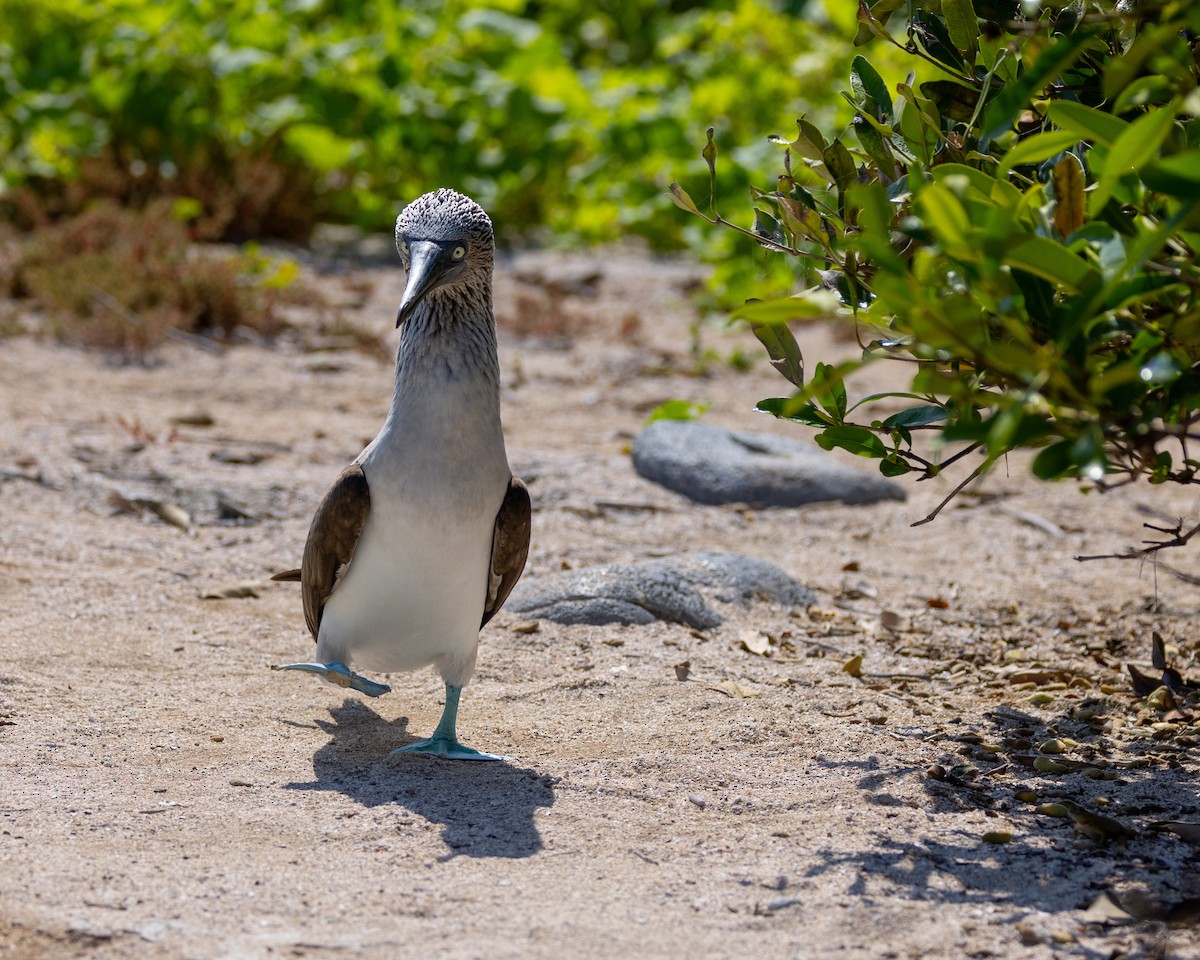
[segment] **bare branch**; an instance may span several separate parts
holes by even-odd
[[[931,522],[952,499],[956,496],[971,482],[979,477],[994,461],[989,458],[984,461],[951,491],[928,516],[910,525],[914,527]]]
[[[1145,528],[1169,535],[1170,539],[1162,541],[1144,540],[1149,545],[1144,548],[1111,554],[1099,555],[1075,556],[1076,561],[1086,561],[1104,559],[1142,559],[1166,548],[1183,546],[1187,544],[1193,536],[1200,532],[1200,522],[1184,532],[1182,519],[1174,527],[1166,528],[1147,523],[1143,524]]]

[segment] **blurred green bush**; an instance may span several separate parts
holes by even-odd
[[[477,197],[505,233],[539,241],[608,239],[633,233],[662,249],[706,242],[662,209],[663,172],[690,150],[695,130],[711,124],[746,147],[728,159],[729,183],[745,188],[772,160],[758,134],[800,109],[804,98],[833,104],[828,87],[851,51],[822,44],[823,19],[794,15],[822,5],[736,0],[704,4],[656,0],[449,2],[368,0],[0,0],[0,214],[26,228],[80,212],[96,197],[138,207],[163,194],[194,200],[193,236],[240,240],[268,235],[302,240],[317,221],[332,219],[386,230],[403,201],[439,185],[455,186]],[[853,6],[839,1],[828,8],[844,20]],[[720,253],[728,240],[708,241]]]

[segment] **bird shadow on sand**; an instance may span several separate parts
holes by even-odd
[[[314,781],[287,783],[286,790],[336,791],[369,808],[393,803],[431,822],[443,824],[443,839],[454,856],[518,858],[530,857],[544,847],[534,819],[538,808],[553,805],[552,778],[507,762],[462,762],[416,755],[389,756],[391,751],[417,738],[408,732],[406,716],[389,722],[361,701],[348,699],[339,707],[330,708],[331,721],[318,720],[316,725],[332,738],[313,755]]]

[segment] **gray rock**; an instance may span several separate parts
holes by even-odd
[[[736,554],[699,552],[639,563],[603,565],[522,580],[507,600],[507,608],[528,617],[567,624],[622,625],[648,624],[658,620],[682,623],[696,629],[712,629],[725,620],[712,603],[748,605],[755,599],[766,599],[797,608],[809,605],[816,599],[808,589],[767,561]]]
[[[732,432],[695,421],[658,420],[646,426],[636,437],[632,449],[633,465],[640,475],[705,505],[739,502],[788,507],[823,501],[840,501],[850,504],[873,503],[882,500],[905,500],[904,488],[883,477],[845,466],[815,446],[794,440],[756,432]]]

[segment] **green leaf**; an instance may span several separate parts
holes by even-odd
[[[1078,136],[1073,131],[1051,131],[1030,136],[1021,141],[1006,153],[997,172],[997,177],[1004,177],[1016,166],[1040,162],[1057,155],[1078,143]]]
[[[992,176],[979,169],[963,164],[950,162],[939,164],[930,171],[933,180],[937,183],[945,183],[947,179],[953,176],[961,177],[975,189],[985,198],[990,198],[993,186],[998,181]]]
[[[910,428],[925,426],[945,420],[948,416],[948,411],[943,405],[925,405],[909,408],[887,417],[882,423],[882,428],[891,429],[897,427]]]
[[[1070,440],[1059,440],[1040,451],[1032,462],[1031,467],[1033,474],[1042,479],[1056,479],[1067,475],[1073,472],[1076,465],[1073,453],[1074,442]]]
[[[755,215],[754,232],[756,236],[769,243],[781,246],[786,246],[786,239],[783,234],[776,219],[762,210],[755,209]]]
[[[817,428],[824,428],[832,425],[832,421],[818,410],[815,405],[801,397],[791,397],[789,398],[770,398],[762,400],[756,405],[756,410],[771,414],[782,419],[787,419]]]
[[[940,183],[934,183],[923,189],[918,197],[919,206],[928,227],[932,230],[943,249],[954,249],[956,253],[966,241],[967,236],[971,229],[971,222],[962,204],[952,191]]]
[[[984,149],[987,143],[1014,126],[1019,116],[1036,94],[1040,93],[1044,87],[1070,68],[1081,55],[1090,38],[1084,30],[1060,36],[1031,63],[1026,63],[1026,69],[1019,79],[1006,85],[985,110],[981,126],[983,134],[980,149]]]
[[[799,319],[825,319],[838,310],[840,303],[835,293],[822,289],[815,289],[797,295],[764,301],[750,300],[731,314],[731,319],[747,321],[752,324],[784,323]]]
[[[1090,290],[1100,281],[1100,274],[1084,260],[1070,252],[1066,247],[1047,238],[1031,233],[1013,241],[1004,249],[1003,258],[1005,262],[1051,282],[1065,286],[1075,292]]]
[[[647,424],[660,420],[670,420],[683,421],[696,419],[709,409],[709,405],[680,399],[674,399],[663,403],[656,407],[647,420]]]
[[[829,249],[830,239],[823,226],[821,216],[813,209],[802,201],[776,194],[775,199],[784,225],[792,233]]]
[[[852,157],[847,149],[839,139],[835,139],[826,148],[823,154],[824,162],[838,188],[839,193],[843,193],[856,180],[857,170]]]
[[[672,181],[668,188],[668,192],[672,200],[677,206],[686,211],[698,215],[703,216],[688,193],[681,187],[677,181]]]
[[[1134,172],[1156,157],[1175,119],[1174,113],[1171,109],[1160,108],[1142,116],[1125,130],[1112,145],[1102,175],[1090,200],[1091,209],[1098,211],[1104,207],[1121,177]]]
[[[1167,77],[1159,75],[1143,76],[1124,88],[1112,106],[1113,113],[1119,115],[1147,106],[1164,104],[1170,101],[1174,92],[1174,86]]]
[[[854,100],[860,111],[868,113],[885,123],[889,123],[893,113],[892,99],[886,85],[877,71],[862,55],[855,57],[852,62],[850,75],[851,89]]]
[[[1165,289],[1178,283],[1177,279],[1171,275],[1139,273],[1128,277],[1122,275],[1107,284],[1102,293],[1100,304],[1104,311],[1119,310],[1133,303],[1144,300],[1149,305],[1154,303]]]
[[[886,39],[890,36],[887,31],[885,25],[890,15],[905,5],[906,0],[878,0],[869,6],[866,0],[859,0],[858,9],[858,29],[853,42],[854,46],[860,46],[870,41],[872,36]]]
[[[888,456],[887,448],[879,437],[867,428],[847,425],[837,425],[828,427],[814,438],[818,445],[827,451],[836,447],[844,449],[859,456],[883,458]]]
[[[973,61],[978,44],[979,26],[971,0],[942,0],[942,12],[950,39],[956,48],[964,54],[969,61]]]
[[[938,130],[932,120],[921,108],[916,101],[916,97],[913,93],[913,99],[906,99],[899,114],[899,130],[912,155],[924,164],[930,164],[939,141]],[[921,98],[931,109],[935,109],[930,101]]]
[[[1164,51],[1164,47],[1179,42],[1180,24],[1167,17],[1167,22],[1159,24],[1147,23],[1122,55],[1112,57],[1107,63],[1103,78],[1102,94],[1105,99],[1115,99],[1136,76],[1143,72],[1143,67],[1154,55]],[[1146,72],[1156,72],[1152,65]],[[1196,28],[1197,24],[1193,20],[1192,29]]]
[[[912,471],[913,468],[897,456],[893,455],[881,460],[879,466],[880,473],[889,478],[903,475]]]
[[[772,323],[752,323],[751,328],[754,334],[767,350],[772,365],[790,382],[798,388],[804,388],[804,363],[801,351],[793,335],[785,323],[774,322]]]
[[[796,121],[798,130],[796,138],[789,145],[794,153],[809,160],[823,162],[826,141],[824,137],[816,126],[801,116]]]
[[[980,107],[979,103],[981,92],[956,80],[923,81],[919,86],[922,94],[933,101],[942,115],[964,124],[970,123]]]
[[[952,42],[945,24],[936,16],[918,9],[912,16],[911,25],[915,38],[932,58],[955,69],[961,70],[965,68],[965,61]]]
[[[823,363],[817,363],[808,391],[816,400],[839,424],[844,420],[847,410],[847,393],[842,376],[836,367]]]
[[[1194,149],[1151,162],[1141,169],[1141,178],[1144,184],[1152,190],[1171,196],[1188,199],[1200,199],[1200,150]]]
[[[882,136],[863,114],[857,114],[853,122],[853,128],[860,145],[871,160],[882,173],[888,176],[894,175],[896,163],[889,153]]]
[[[1128,123],[1115,116],[1073,101],[1057,100],[1047,105],[1047,115],[1056,124],[1064,130],[1074,132],[1079,138],[1110,146],[1129,127]]]

